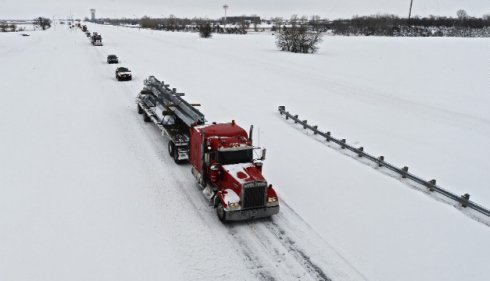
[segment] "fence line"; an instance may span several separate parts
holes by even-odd
[[[323,132],[318,129],[318,126],[313,126],[308,124],[307,120],[301,120],[298,115],[294,115],[286,111],[286,106],[279,106],[278,109],[280,114],[285,116],[286,120],[293,119],[296,125],[299,123],[305,129],[311,130],[316,135],[324,137],[327,142],[332,142],[338,144],[341,149],[345,149],[351,151],[356,154],[361,158],[365,158],[375,163],[380,167],[384,167],[402,176],[402,178],[406,178],[411,180],[428,188],[429,191],[438,193],[459,203],[464,207],[470,208],[486,216],[490,217],[490,211],[482,206],[477,204],[469,199],[470,197],[469,193],[459,196],[437,185],[435,179],[427,181],[413,174],[409,173],[409,168],[406,166],[399,168],[385,161],[384,156],[376,157],[364,151],[364,147],[359,147],[357,148],[347,144],[346,139],[338,139],[332,136],[331,132]]]

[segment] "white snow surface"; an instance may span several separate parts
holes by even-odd
[[[320,280],[326,276],[334,280],[486,280],[490,274],[490,232],[488,226],[473,219],[460,210],[352,158],[348,157],[279,116],[276,106],[281,105],[322,128],[396,164],[409,165],[410,171],[427,179],[436,178],[441,185],[459,194],[469,192],[475,201],[490,207],[489,175],[490,157],[490,88],[488,69],[488,39],[326,37],[317,55],[304,55],[279,52],[274,48],[274,37],[266,34],[243,36],[214,35],[212,39],[202,39],[193,33],[169,33],[89,24],[89,30],[101,32],[106,46],[92,47],[82,32],[59,28],[22,37],[16,34],[0,34],[0,87],[2,95],[0,106],[0,280]],[[251,124],[256,125],[255,144],[269,148],[263,174],[281,196],[281,212],[270,220],[222,225],[204,199],[191,174],[189,165],[176,166],[166,152],[166,141],[154,126],[144,123],[136,112],[134,99],[149,74],[186,93],[188,102],[200,102],[208,120],[228,122],[233,119],[246,128]],[[114,66],[105,63],[106,55],[116,53],[122,62],[133,70],[133,81],[119,84],[113,77]]]

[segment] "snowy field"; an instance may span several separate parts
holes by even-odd
[[[439,184],[458,194],[469,193],[476,202],[490,207],[489,173],[490,161],[490,85],[488,67],[488,39],[326,37],[317,55],[285,54],[275,50],[273,37],[265,34],[242,36],[214,36],[211,40],[200,39],[197,34],[156,32],[108,26],[90,25],[88,30],[102,33],[105,46],[93,48],[81,31],[69,31],[64,28],[32,33],[30,37],[0,33],[0,87],[2,95],[0,106],[0,280],[321,280],[327,277],[334,280],[486,280],[490,274],[487,262],[490,258],[490,232],[488,226],[473,219],[460,210],[340,153],[280,117],[276,106],[281,105],[322,128],[396,164],[409,166],[412,172],[427,179],[436,178]],[[185,93],[189,102],[199,102],[209,121],[229,121],[233,119],[246,128],[253,123],[258,130],[255,141],[268,148],[268,158],[264,166],[265,175],[276,187],[282,200],[281,213],[272,219],[222,226],[197,189],[188,165],[176,166],[166,152],[166,142],[151,125],[143,123],[135,108],[134,99],[147,75],[153,75]],[[114,78],[114,66],[107,65],[104,58],[111,53],[118,55],[122,64],[133,71],[134,81],[119,84]]]

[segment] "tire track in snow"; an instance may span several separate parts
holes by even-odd
[[[267,219],[253,221],[232,223],[223,226],[232,239],[228,239],[237,252],[241,253],[243,259],[247,267],[259,281],[263,281],[286,280],[294,276],[296,280],[307,280],[328,281],[332,280],[326,274],[319,266],[313,263],[305,250],[298,247],[292,238],[280,227],[278,223]],[[192,188],[187,187],[188,181],[183,181],[175,178],[179,190],[187,190],[190,192],[182,192],[184,199],[192,205],[193,212],[200,220],[205,221],[208,225],[221,224],[217,219],[212,208],[208,204],[206,200],[202,195],[200,190],[196,184],[192,184]],[[158,150],[158,158],[165,164],[169,164],[174,171],[183,166],[175,166],[172,160],[161,147],[166,140],[162,137],[158,129],[150,124],[145,128],[145,123],[142,123],[143,130],[145,130],[147,135],[151,139],[155,149]],[[186,176],[192,180],[190,173],[179,173],[184,179]],[[208,210],[201,212],[203,208]]]

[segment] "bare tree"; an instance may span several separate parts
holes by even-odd
[[[202,38],[210,38],[212,34],[212,29],[210,24],[208,23],[204,23],[206,24],[201,24],[199,27],[199,33]]]
[[[254,31],[257,32],[258,30],[258,25],[260,22],[255,18],[259,18],[260,17],[256,14],[252,14],[251,17],[252,18],[254,18],[251,21],[251,22],[253,26]]]
[[[462,9],[461,9],[459,10],[458,10],[456,14],[457,14],[458,19],[463,20],[469,17],[468,16],[468,15],[466,11]]]
[[[306,28],[306,26],[301,26],[295,25],[279,31],[276,35],[276,46],[283,51],[287,51],[297,53],[315,53],[318,49],[318,45],[321,41],[321,32],[317,31],[311,31]]]
[[[321,17],[317,15],[312,15],[308,24],[313,28],[313,30],[317,31],[321,29]]]
[[[289,20],[290,23],[293,27],[297,26],[299,19],[297,14],[293,14],[293,16],[292,14]]]
[[[240,18],[239,27],[240,33],[245,34],[247,33],[247,29],[249,28],[249,24],[248,22],[244,20],[244,16],[242,16],[241,20]]]
[[[140,22],[140,26],[143,28],[156,29],[158,26],[158,20],[156,19],[151,18],[147,16],[145,16],[141,18]]]
[[[280,30],[282,25],[284,21],[285,20],[281,17],[275,17],[274,19],[273,17],[273,21],[275,28],[276,26],[276,30]]]
[[[43,30],[45,30],[51,27],[51,20],[47,18],[39,17],[35,19],[34,18],[33,25],[39,27]]]

